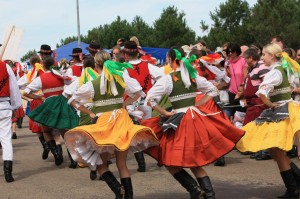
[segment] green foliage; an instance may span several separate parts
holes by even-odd
[[[34,50],[31,50],[27,52],[20,60],[23,62],[29,60],[31,56],[35,55],[38,53]]]
[[[249,5],[247,1],[241,0],[228,0],[224,3],[221,3],[218,10],[217,7],[214,12],[210,12],[210,16],[213,21],[213,24],[210,30],[208,35],[203,37],[199,37],[198,39],[204,39],[208,43],[208,47],[212,49],[216,48],[216,47],[221,45],[226,42],[230,41],[242,45],[248,45],[253,42],[253,38],[247,30],[247,24],[248,24],[251,12],[250,11]],[[208,27],[202,20],[199,27],[204,31],[208,30]]]
[[[285,42],[287,46],[292,47],[297,47],[300,43],[299,44],[300,32],[300,2],[297,0],[287,0],[283,1],[271,0],[259,0],[257,4],[253,8],[252,14],[248,27],[249,32],[255,39],[260,44],[264,45],[270,42],[272,36],[279,35],[283,37]]]

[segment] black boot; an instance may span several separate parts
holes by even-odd
[[[59,153],[61,153],[62,159],[62,163],[63,161],[63,154],[62,145],[61,144],[57,144],[57,148]]]
[[[214,166],[221,166],[221,167],[225,166],[225,157],[223,156],[221,157],[214,162]]]
[[[67,150],[70,161],[70,163],[69,168],[76,169],[77,167],[77,162],[73,160],[73,159],[71,155],[68,150]]]
[[[208,176],[204,176],[206,177],[197,178],[197,180],[200,186],[205,192],[204,199],[215,199],[215,193],[212,186],[210,179]]]
[[[123,199],[123,197],[125,193],[124,188],[122,186],[115,177],[110,171],[108,171],[104,173],[103,172],[102,177],[103,179],[114,193],[115,193],[116,199]]]
[[[90,172],[90,178],[91,180],[95,180],[97,177],[97,170],[93,171],[92,169]]]
[[[22,128],[23,116],[22,118],[18,118],[17,120],[17,124],[18,128]]]
[[[134,153],[135,157],[136,160],[138,164],[138,168],[137,171],[140,172],[145,172],[146,170],[145,160],[143,152],[141,151],[142,152],[138,152]]]
[[[16,132],[13,132],[12,137],[12,139],[17,139],[17,137]]]
[[[4,174],[6,182],[8,182],[9,183],[14,181],[14,179],[12,175],[12,163],[14,162],[5,160],[4,163],[3,167],[4,171]]]
[[[295,163],[291,162],[290,165],[292,172],[297,184],[298,188],[300,187],[300,170]]]
[[[42,159],[44,159],[44,160],[48,158],[48,153],[49,155],[50,150],[47,143],[46,142],[43,135],[39,137],[39,139],[43,147]]]
[[[53,155],[55,159],[55,164],[58,166],[62,164],[63,160],[62,153],[60,152],[59,151],[57,146],[54,140],[50,140],[52,141],[47,142],[48,146],[49,146],[50,150]]]
[[[176,180],[190,193],[190,198],[193,199],[197,199],[205,194],[204,190],[203,190],[199,187],[197,183],[191,175],[184,170],[182,168],[182,170],[178,172],[173,175]]]
[[[125,195],[124,199],[133,199],[133,191],[131,179],[130,177],[126,178],[121,178],[121,183],[125,190]]]
[[[291,158],[293,158],[298,157],[298,155],[297,150],[298,152],[297,147],[298,146],[294,145],[293,146],[291,150],[287,152],[287,156]]]
[[[299,193],[297,189],[297,184],[295,179],[293,175],[292,169],[286,171],[284,171],[280,173],[285,185],[285,186],[287,189],[284,195],[277,197],[280,198],[299,198]]]

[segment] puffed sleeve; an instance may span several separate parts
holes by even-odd
[[[142,92],[142,88],[139,83],[136,79],[130,77],[126,69],[123,73],[123,77],[124,81],[126,84],[125,92],[129,97],[134,98],[137,93],[141,95],[143,97],[145,97],[145,95],[143,91]]]
[[[19,108],[22,104],[21,95],[19,89],[17,85],[17,81],[15,76],[11,68],[7,64],[6,66],[9,77],[10,96],[10,102],[11,110],[15,110]]]
[[[274,69],[266,73],[266,74],[262,83],[260,84],[259,89],[256,93],[257,96],[259,96],[259,94],[262,94],[268,97],[270,92],[275,88],[273,87],[280,85],[282,82],[282,75],[280,71],[276,69]]]
[[[82,105],[84,105],[89,102],[90,99],[94,97],[94,88],[91,82],[87,82],[87,83],[82,85],[77,91],[76,90],[70,99],[69,99],[68,103],[72,103],[70,102],[74,101]]]
[[[172,77],[170,75],[166,75],[164,76],[158,80],[148,92],[144,103],[148,105],[148,101],[149,102],[151,107],[154,107],[161,100],[162,96],[166,95],[170,95],[172,91],[173,87]]]
[[[19,89],[23,89],[21,90],[25,89],[25,88],[28,84],[29,83],[28,80],[27,75],[23,75],[17,82]]]
[[[79,79],[77,78],[70,84],[65,86],[64,91],[64,95],[67,96],[72,96],[74,93],[79,87]]]
[[[165,75],[164,73],[164,69],[162,66],[161,68],[156,66],[149,63],[148,62],[148,66],[149,72],[153,80],[156,81]]]
[[[40,77],[35,78],[29,85],[28,84],[24,90],[24,93],[30,94],[29,93],[38,91],[42,89],[42,83]]]
[[[196,80],[197,90],[198,88],[201,92],[206,94],[212,97],[219,95],[218,94],[218,89],[210,82],[203,77],[202,77],[198,75],[197,75],[195,79]]]

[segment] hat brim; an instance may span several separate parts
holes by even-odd
[[[70,55],[68,56],[75,57],[79,57],[79,55]],[[82,56],[86,56],[86,54],[82,53]]]

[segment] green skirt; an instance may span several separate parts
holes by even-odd
[[[36,122],[45,126],[58,129],[71,129],[78,126],[79,121],[79,117],[77,114],[75,109],[66,102],[69,100],[62,95],[58,95],[60,96],[55,96],[47,98],[44,102],[32,111],[28,116],[30,118]]]

